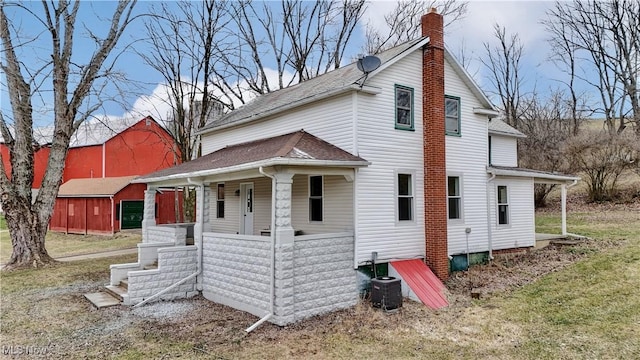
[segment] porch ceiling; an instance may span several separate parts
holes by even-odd
[[[308,133],[302,130],[292,133],[229,146],[189,162],[140,177],[134,181],[140,183],[169,183],[184,182],[190,178],[204,178],[219,175],[235,173],[242,177],[249,176],[260,176],[257,169],[261,167],[280,166],[326,167],[339,168],[352,168],[368,166],[369,162]]]

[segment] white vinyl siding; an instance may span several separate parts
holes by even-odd
[[[513,137],[491,134],[491,165],[498,166],[505,166],[514,167],[518,166],[517,147],[517,138]]]
[[[424,183],[422,130],[422,60],[421,51],[415,51],[367,81],[368,86],[379,88],[381,92],[375,96],[357,92],[357,136],[359,156],[371,162],[370,166],[358,170],[356,184],[357,211],[356,252],[356,262],[362,264],[370,260],[372,251],[378,252],[379,262],[397,258],[409,258],[423,256],[425,252],[424,233],[424,215],[423,196]],[[395,186],[397,179],[397,173],[410,170],[414,178],[414,221],[396,221],[396,211],[397,202]],[[395,84],[400,84],[414,89],[414,131],[398,131],[393,125],[396,117],[395,98]]]
[[[494,250],[524,247],[530,247],[535,245],[535,219],[533,193],[533,178],[515,178],[497,177],[490,188],[491,207],[490,212],[491,216],[490,225],[492,228],[492,244]],[[508,190],[509,212],[509,225],[507,226],[498,224],[497,195],[496,193],[498,186],[506,186]]]
[[[237,234],[240,227],[240,196],[236,196],[236,192],[240,187],[240,183],[254,183],[253,210],[254,210],[253,235],[259,235],[261,230],[269,228],[271,223],[271,179],[267,178],[255,178],[239,181],[225,181],[225,218],[216,218],[215,206],[216,202],[216,188],[214,183],[211,187],[212,191],[210,202],[211,209],[210,216],[211,232],[226,233]]]
[[[449,96],[460,98],[461,136],[445,136],[446,146],[447,172],[448,176],[461,176],[461,195],[463,199],[463,220],[448,220],[448,251],[450,255],[459,254],[466,252],[466,241],[468,236],[470,252],[477,252],[488,251],[487,204],[486,196],[488,175],[486,171],[488,143],[488,120],[486,116],[475,114],[473,108],[482,108],[483,106],[445,59],[445,93]],[[469,235],[464,231],[468,228],[472,229]]]
[[[295,230],[300,230],[307,234],[313,234],[334,232],[353,231],[353,182],[348,182],[344,176],[331,175],[323,176],[323,201],[324,213],[323,222],[309,221],[309,185],[308,175],[295,175],[293,179],[292,192],[292,225]]]
[[[202,138],[203,154],[208,154],[226,146],[270,137],[294,132],[303,129],[307,132],[347,151],[353,151],[354,147],[353,140],[353,128],[350,122],[352,118],[352,97],[350,92],[293,109],[285,113],[252,122],[248,125],[233,127],[205,134]]]

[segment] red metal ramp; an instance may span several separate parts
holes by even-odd
[[[444,293],[445,286],[439,279],[423,261],[419,259],[412,259],[410,260],[396,261],[389,263],[401,278],[421,302],[433,309],[438,309],[449,305]]]

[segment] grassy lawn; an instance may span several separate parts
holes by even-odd
[[[353,308],[281,328],[266,323],[247,336],[243,330],[259,319],[200,298],[154,304],[135,309],[118,307],[96,310],[81,298],[84,292],[94,291],[108,281],[108,264],[134,261],[134,256],[57,264],[46,271],[25,270],[1,274],[0,344],[7,346],[32,346],[45,349],[49,358],[117,358],[132,359],[165,358],[262,359],[268,358],[315,359],[390,358],[459,359],[489,358],[494,359],[625,359],[640,358],[640,213],[626,211],[569,213],[569,232],[590,236],[612,245],[603,250],[590,252],[587,258],[515,290],[497,293],[481,300],[461,299],[454,294],[450,307],[435,312],[410,301],[397,313],[385,314],[363,303]],[[538,215],[539,226],[550,225],[559,214]],[[563,248],[567,251],[581,251],[580,246]]]
[[[48,253],[55,258],[65,256],[93,253],[102,251],[115,250],[127,248],[134,248],[141,240],[141,235],[128,233],[117,233],[112,236],[86,235],[79,235],[48,232],[45,242]],[[0,232],[0,263],[5,264],[10,258],[12,250],[11,240],[7,231]]]

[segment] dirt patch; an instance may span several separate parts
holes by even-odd
[[[453,273],[446,285],[451,294],[455,295],[457,299],[471,298],[472,294],[479,297],[484,297],[498,291],[507,291],[515,289],[534,281],[545,275],[562,269],[589,255],[620,243],[618,242],[587,239],[583,239],[564,244],[551,244],[543,248],[528,250],[520,253],[496,255],[494,260],[487,264],[474,266],[468,270]]]

